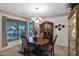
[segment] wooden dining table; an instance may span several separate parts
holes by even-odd
[[[44,38],[38,37],[37,40],[32,39],[34,40],[33,41],[29,41],[29,43],[33,44],[37,46],[38,46],[38,56],[42,56],[42,46],[48,43],[49,41],[49,40]]]

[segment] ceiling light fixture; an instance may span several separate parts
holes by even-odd
[[[40,17],[32,17],[34,18],[30,18],[36,23],[37,23],[41,22],[42,18]],[[38,13],[38,7],[35,8]]]
[[[38,23],[42,21],[42,18],[40,17],[32,17],[34,18],[30,18],[36,23]]]
[[[35,8],[38,9],[38,7]]]

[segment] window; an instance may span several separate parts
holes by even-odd
[[[26,32],[26,22],[18,22],[18,39],[20,39],[21,34],[24,32]]]
[[[33,26],[33,22],[29,22],[17,21],[13,19],[8,19],[7,22],[6,28],[7,26],[6,31],[6,37],[8,41],[12,41],[20,39],[22,33],[25,32],[30,36],[28,37],[32,37],[33,36],[32,33],[33,35],[32,30]]]
[[[6,28],[7,26],[6,30],[7,29],[6,33],[7,31],[6,35],[8,36],[6,36],[8,40],[8,41],[12,41],[17,39],[17,21],[16,21],[12,19],[8,19],[7,24]]]
[[[29,22],[29,37],[32,37],[33,35],[32,30],[33,26],[33,22]]]

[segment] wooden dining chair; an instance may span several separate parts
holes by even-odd
[[[25,57],[26,53],[28,55],[30,55],[29,51],[30,52],[28,41],[27,35],[24,31],[21,36],[22,46],[21,45],[21,50],[18,52],[24,55]]]
[[[33,54],[34,50],[35,49],[36,49],[35,45],[30,44],[28,41],[28,39],[22,38],[21,37],[22,43],[23,54],[24,56],[28,55],[26,56],[31,56],[32,53],[34,56],[34,52]]]
[[[23,53],[24,57],[26,54],[29,55],[29,50],[30,52],[28,42],[29,41],[25,38],[21,38],[22,42],[22,48],[20,49],[23,49]]]
[[[28,39],[29,41],[29,39],[22,37],[21,36],[22,44],[23,53],[22,53],[25,57],[27,55],[28,56],[35,55],[35,53],[34,53],[37,48],[37,46],[33,44],[29,43]]]
[[[56,35],[54,40],[50,43],[47,44],[42,47],[43,52],[46,53],[46,52],[50,53],[51,56],[54,55],[55,55],[54,50],[54,46],[57,39],[57,35]],[[51,40],[52,40],[52,39],[51,38]],[[49,41],[50,41],[50,40],[49,39]],[[53,54],[52,53],[53,51]]]

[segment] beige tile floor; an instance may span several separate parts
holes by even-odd
[[[21,46],[16,46],[14,47],[13,47],[3,51],[0,51],[0,56],[23,56],[23,55],[17,52],[20,50]],[[55,46],[55,56],[67,56],[68,54],[68,48],[56,45]]]

